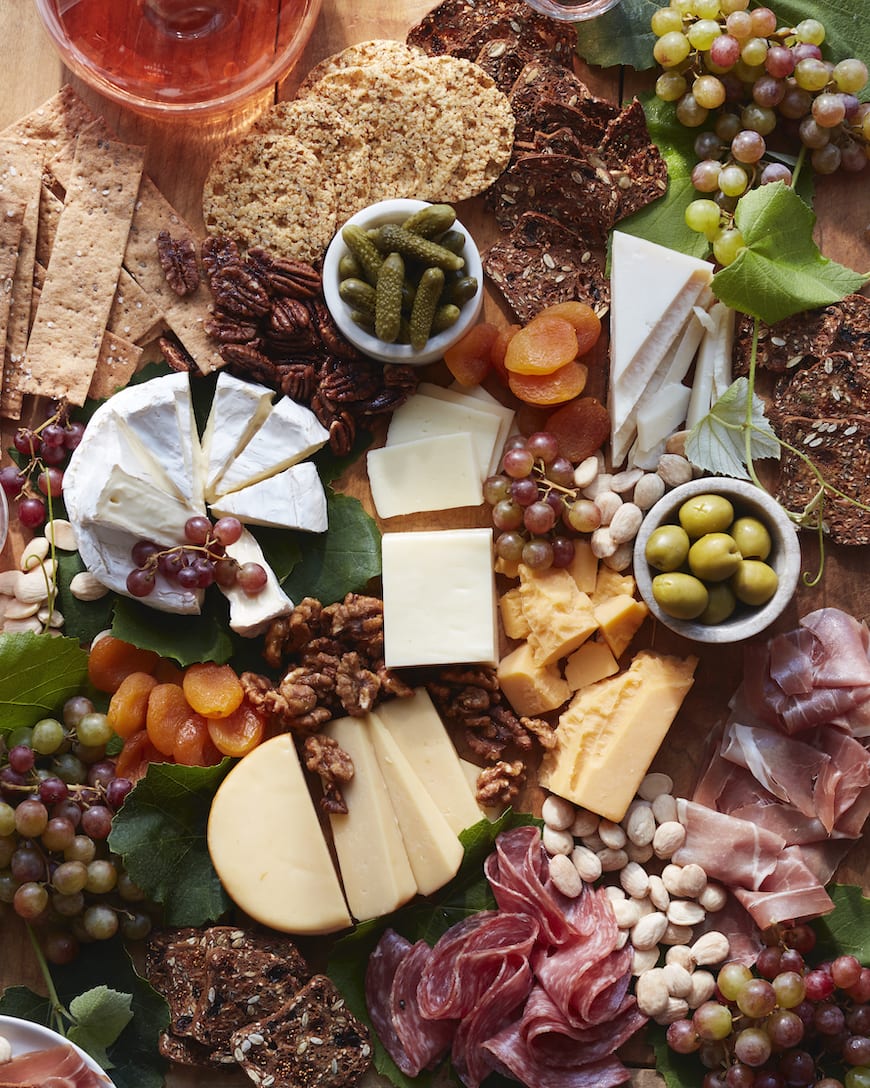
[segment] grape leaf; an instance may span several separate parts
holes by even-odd
[[[121,993],[101,984],[70,1001],[69,1010],[76,1021],[67,1033],[68,1038],[90,1054],[105,1070],[113,1067],[106,1048],[115,1042],[132,1018],[132,995]]]
[[[865,897],[860,887],[852,885],[828,885],[827,890],[835,904],[835,910],[830,914],[811,923],[818,937],[813,956],[819,960],[832,959],[839,955],[853,955],[864,965],[870,965],[870,898]]]
[[[632,67],[639,71],[654,67],[653,48],[655,38],[650,29],[650,19],[655,10],[664,5],[657,0],[622,0],[615,8],[591,20],[580,22],[577,26],[578,37],[577,52],[587,63],[605,67],[624,64]]]
[[[712,474],[746,479],[750,478],[746,469],[745,454],[746,411],[749,386],[747,378],[739,377],[715,403],[708,414],[689,432],[686,443],[686,456],[694,465]],[[780,449],[778,440],[764,414],[764,402],[753,393],[751,425],[751,452],[753,460],[779,457]]]
[[[92,601],[80,600],[73,596],[69,589],[71,581],[75,575],[87,569],[78,552],[57,551],[58,564],[56,581],[58,593],[57,606],[64,617],[64,629],[67,636],[75,638],[80,642],[89,644],[98,633],[110,627],[115,596],[111,593]]]
[[[57,711],[65,700],[78,692],[87,679],[87,654],[74,639],[53,637],[34,633],[0,634],[0,734],[5,734],[20,726],[30,726],[41,718]]]
[[[141,602],[118,595],[114,597],[114,619],[112,625],[112,634],[141,648],[153,650],[164,656],[173,658],[183,666],[202,661],[226,662],[232,656],[233,644],[228,631],[228,615],[226,602],[218,590],[214,589],[207,592],[201,616],[172,615],[156,610]]]
[[[114,818],[109,843],[112,850],[122,856],[125,868],[135,883],[164,908],[166,924],[172,926],[195,926],[218,918],[232,905],[211,863],[206,844],[207,821],[213,795],[230,768],[230,760],[223,760],[220,765],[204,768],[152,763]]]
[[[791,189],[782,182],[777,182],[746,193],[738,203],[734,218],[747,246],[732,264],[715,274],[712,288],[720,300],[733,308],[770,324],[803,310],[827,305],[860,288],[867,278],[821,255],[812,237],[815,215]]]
[[[363,590],[369,581],[381,573],[380,534],[375,522],[365,511],[357,499],[338,493],[326,487],[329,528],[329,532],[313,536],[305,549],[302,560],[283,584],[283,588],[295,602],[306,596],[316,597],[325,605],[341,599],[348,593]]]

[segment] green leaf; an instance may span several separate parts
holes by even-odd
[[[738,201],[735,218],[747,247],[731,265],[718,272],[713,279],[713,290],[719,299],[733,308],[771,324],[800,311],[829,304],[860,288],[867,278],[821,255],[812,238],[815,216],[797,195],[781,181],[749,192]]]
[[[139,601],[120,596],[114,597],[114,620],[112,626],[112,634],[141,648],[153,650],[164,656],[171,657],[183,666],[202,661],[226,662],[232,656],[233,646],[228,630],[227,607],[224,599],[216,589],[206,594],[202,612],[200,616],[172,615],[156,610]]]
[[[248,526],[260,545],[267,562],[280,584],[286,580],[301,560],[304,548],[308,546],[307,534],[292,532],[285,529],[257,526]]]
[[[76,1023],[68,1032],[68,1038],[87,1051],[107,1070],[113,1065],[106,1049],[116,1041],[132,1018],[132,996],[100,985],[73,999],[68,1008]]]
[[[579,23],[577,52],[587,63],[605,67],[627,64],[639,71],[654,67],[653,48],[655,37],[650,29],[650,19],[655,10],[664,5],[656,0],[623,0],[615,8],[591,20]]]
[[[363,590],[369,581],[381,573],[380,536],[376,523],[365,511],[357,499],[338,493],[326,487],[329,532],[313,536],[304,552],[303,557],[282,587],[295,602],[306,596],[314,596],[326,605],[342,599],[347,593]]]
[[[58,592],[57,606],[64,617],[64,629],[67,635],[83,643],[90,643],[99,632],[108,629],[112,622],[112,612],[116,597],[111,592],[94,601],[80,600],[73,596],[69,589],[71,581],[75,575],[87,569],[78,552],[65,552],[58,550],[57,555],[58,564],[56,581]]]
[[[745,460],[746,448],[745,435],[749,384],[746,377],[739,377],[715,403],[710,411],[689,433],[686,443],[686,455],[693,464],[705,471],[718,475],[749,479]],[[778,458],[780,451],[779,442],[764,414],[764,402],[753,393],[751,424],[751,459]]]
[[[30,633],[0,634],[0,734],[6,734],[14,728],[32,725],[41,718],[56,712],[65,700],[78,692],[87,680],[87,654],[74,639]]]
[[[332,451],[328,443],[313,455],[312,459],[316,466],[324,486],[332,483],[340,477],[347,469],[361,457],[371,442],[372,436],[370,432],[360,429],[356,433],[352,449],[343,457],[336,456]]]
[[[166,924],[170,926],[196,926],[218,918],[232,905],[211,863],[206,844],[207,821],[213,795],[230,768],[230,761],[225,759],[220,765],[205,768],[165,764],[150,764],[146,776],[140,780],[114,818],[109,843],[112,850],[122,856],[125,868],[135,883],[164,908]]]
[[[821,961],[834,958],[839,955],[853,955],[865,966],[870,965],[870,901],[858,886],[832,884],[827,889],[835,905],[834,911],[827,916],[815,920],[812,924],[817,936],[817,941],[813,955]]]

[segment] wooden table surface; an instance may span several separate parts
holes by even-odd
[[[68,75],[41,26],[32,0],[1,0],[0,5],[0,39],[4,44],[0,89],[0,129],[40,104],[69,80],[87,101],[128,141],[147,145],[146,168],[159,187],[196,228],[202,228],[200,201],[202,183],[211,160],[243,128],[246,118],[192,128],[179,123],[159,123],[133,114],[105,100]],[[655,766],[672,773],[679,789],[690,790],[709,728],[724,715],[727,698],[740,680],[743,647],[703,652],[695,686]],[[411,25],[433,5],[426,0],[324,0],[319,22],[299,65],[276,93],[279,98],[290,98],[297,83],[317,61],[349,44],[374,37],[403,39]],[[823,179],[817,187],[818,242],[824,253],[858,270],[870,270],[870,212],[866,175]],[[867,548],[829,548],[825,579],[816,589],[800,588],[779,628],[793,627],[798,617],[822,605],[840,606],[862,619],[870,617],[870,555]],[[26,939],[16,939],[16,921],[7,915],[0,925],[0,986],[22,982],[41,990],[41,983]],[[577,69],[596,93],[616,100],[652,83],[649,77],[627,71],[591,69],[580,63]],[[251,1083],[244,1076],[173,1071],[166,1083],[172,1088],[195,1085],[231,1088]],[[855,847],[838,875],[845,881],[867,885],[867,848],[862,842]],[[462,217],[485,247],[494,230],[479,200],[462,207]],[[684,641],[662,629],[649,629],[646,641],[667,652],[686,653],[690,649]],[[475,515],[428,517],[427,525],[487,524]],[[369,502],[362,470],[350,474],[345,488]],[[806,570],[815,570],[816,555],[813,537],[804,533],[803,546]],[[496,300],[488,297],[485,317],[500,324],[508,320]],[[17,544],[14,538],[3,557],[8,559]],[[374,1076],[366,1083],[381,1083]]]

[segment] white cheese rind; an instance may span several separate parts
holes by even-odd
[[[463,662],[495,665],[498,660],[496,601],[492,560],[492,534],[490,529],[459,529],[427,532],[387,533],[382,538],[385,659],[388,667],[435,665]]]
[[[467,432],[453,435],[434,436],[395,446],[383,447],[369,451],[367,458],[367,470],[374,504],[379,516],[385,518],[414,513],[479,505],[483,502],[482,486],[471,437]]]
[[[326,531],[328,524],[326,496],[318,473],[313,463],[303,462],[248,487],[226,494],[212,503],[211,510],[214,516],[234,516],[249,524],[301,530],[317,533]]]
[[[225,889],[237,905],[258,922],[284,932],[315,935],[334,932],[350,925],[351,921],[296,751],[292,735],[284,734],[263,743],[237,763],[217,790],[210,809],[207,833],[208,847],[214,867]]]
[[[229,464],[241,451],[271,411],[274,391],[261,385],[242,381],[222,370],[218,376],[212,403],[201,443],[207,498],[213,498],[213,486]]]
[[[436,396],[428,396],[417,393],[394,412],[387,433],[386,446],[403,445],[423,438],[466,433],[471,436],[477,464],[478,474],[481,481],[488,475],[499,432],[500,420],[492,413],[469,403],[471,398],[463,398],[464,403],[459,403]]]
[[[251,637],[262,633],[275,618],[291,613],[294,604],[282,589],[276,576],[267,562],[257,541],[248,530],[244,529],[239,540],[226,547],[226,554],[241,564],[249,562],[259,563],[266,571],[267,583],[259,593],[251,596],[238,586],[219,587],[226,597],[230,606],[230,627],[240,635]]]

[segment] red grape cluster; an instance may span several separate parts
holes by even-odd
[[[85,428],[83,423],[68,420],[65,410],[60,410],[34,428],[22,427],[14,434],[13,445],[22,460],[21,468],[11,464],[0,469],[0,485],[8,499],[17,503],[17,516],[23,526],[34,529],[44,524],[47,512],[46,498],[55,499],[61,497],[63,482],[63,466],[72,452],[81,442]]]
[[[205,515],[190,517],[184,527],[187,544],[165,549],[149,540],[137,541],[131,552],[134,567],[127,576],[126,585],[131,595],[142,598],[149,596],[156,588],[158,575],[182,589],[191,591],[208,588],[213,583],[225,588],[237,586],[253,597],[265,587],[268,575],[261,564],[254,562],[241,563],[226,554],[226,548],[239,540],[243,526],[236,517],[222,517],[214,523]]]

